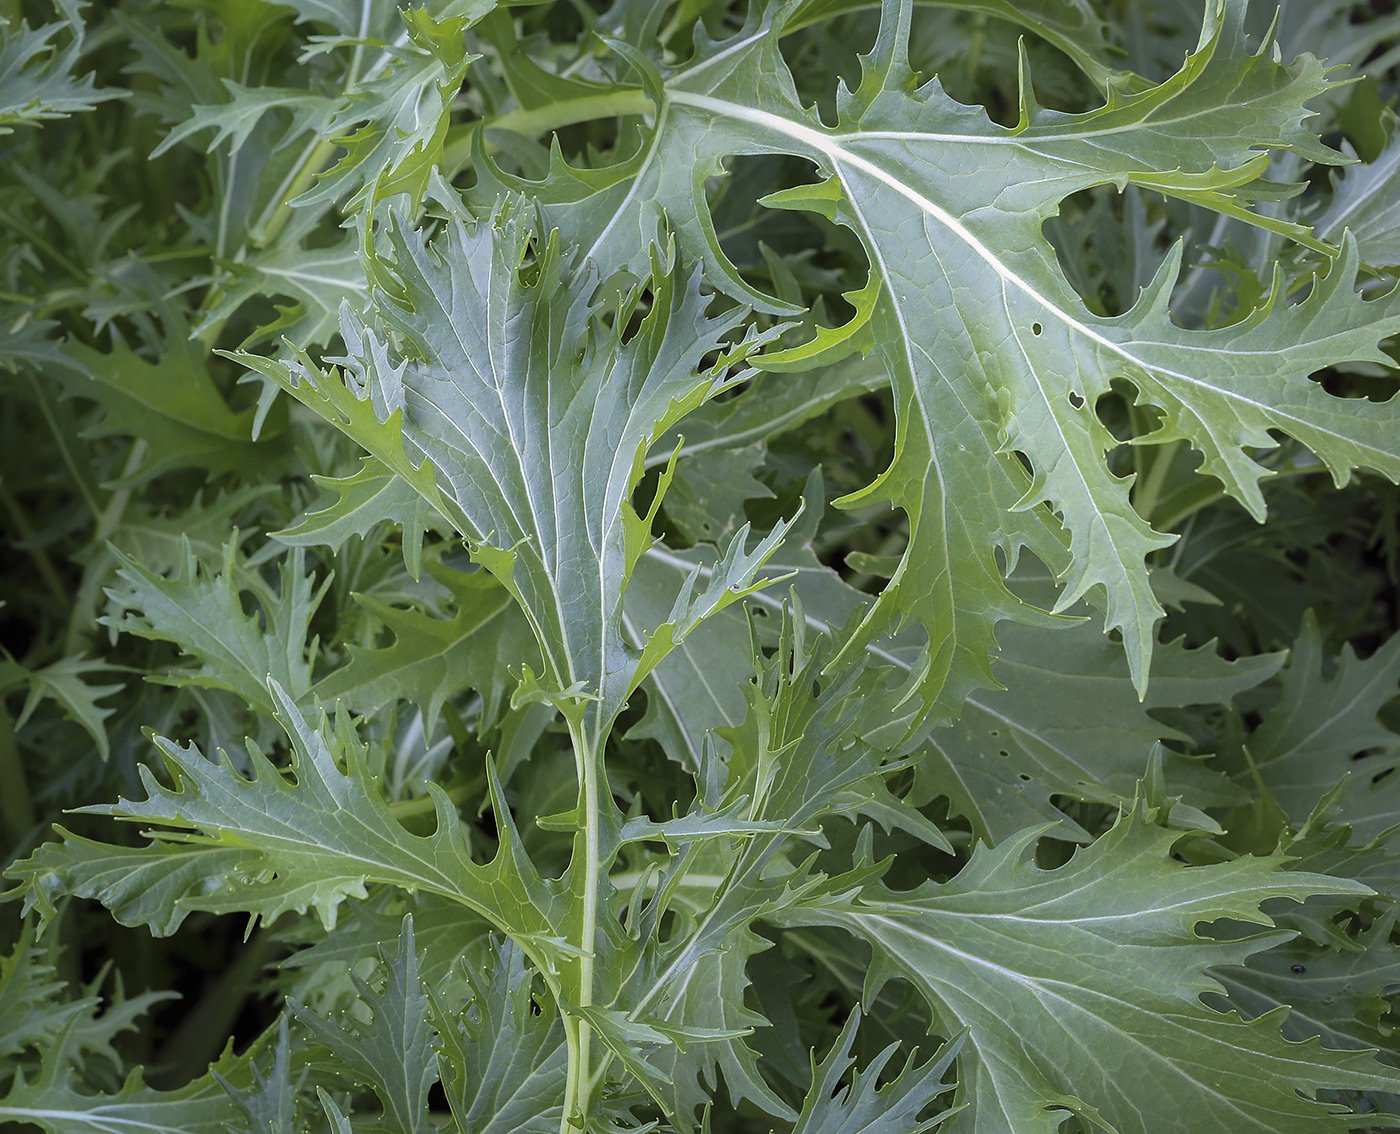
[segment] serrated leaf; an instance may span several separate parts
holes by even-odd
[[[265,474],[276,468],[277,450],[273,444],[252,440],[256,409],[232,410],[216,387],[205,359],[187,339],[188,329],[180,319],[171,316],[168,340],[158,361],[150,362],[122,343],[105,353],[80,344],[68,344],[64,354],[76,365],[54,371],[70,394],[95,401],[101,413],[89,432],[94,437],[123,436],[141,438],[146,444],[146,459],[125,474],[129,480],[144,480],[175,469],[196,467],[215,475],[230,471]]]
[[[1386,122],[1389,132],[1385,147],[1372,161],[1348,167],[1337,177],[1332,198],[1326,209],[1314,220],[1314,230],[1321,240],[1340,241],[1343,232],[1350,231],[1357,242],[1361,258],[1373,267],[1382,268],[1400,264],[1400,132],[1392,115]]]
[[[1286,148],[1313,161],[1340,161],[1301,125],[1308,101],[1330,86],[1320,62],[1307,56],[1287,65],[1244,47],[1244,0],[1224,0],[1208,8],[1200,46],[1175,78],[1134,94],[1112,91],[1104,108],[1075,116],[1041,109],[1022,76],[1022,120],[1008,128],[948,99],[934,79],[918,89],[905,57],[909,4],[889,6],[858,90],[838,96],[839,126],[827,126],[798,100],[776,45],[787,15],[754,15],[744,31],[663,72],[625,44],[615,46],[645,78],[661,112],[647,145],[587,207],[558,168],[546,184],[570,199],[550,215],[581,240],[603,218],[586,250],[608,269],[627,266],[628,235],[664,209],[688,255],[709,260],[715,282],[748,302],[775,307],[741,280],[720,252],[697,188],[731,153],[785,152],[813,160],[827,180],[769,198],[770,203],[821,212],[860,236],[882,290],[875,314],[875,338],[893,379],[899,424],[894,464],[857,501],[893,503],[910,517],[910,548],[867,622],[867,638],[914,616],[940,644],[923,682],[925,705],[947,716],[978,684],[987,684],[995,621],[1039,619],[1002,584],[997,548],[1008,563],[1026,546],[1063,578],[1061,609],[1095,588],[1107,595],[1106,629],[1121,631],[1136,685],[1144,687],[1160,611],[1143,559],[1173,538],[1153,531],[1128,502],[1129,479],[1112,473],[1103,455],[1116,442],[1094,414],[1096,401],[1120,375],[1165,416],[1155,440],[1186,439],[1203,454],[1200,472],[1215,476],[1258,517],[1264,513],[1256,451],[1274,446],[1268,429],[1282,430],[1314,449],[1340,484],[1359,465],[1400,477],[1389,409],[1330,397],[1307,376],[1344,358],[1380,362],[1376,344],[1400,324],[1394,296],[1367,305],[1354,292],[1358,261],[1350,244],[1304,302],[1290,306],[1279,293],[1235,326],[1208,332],[1178,328],[1167,311],[1180,253],[1171,256],[1129,313],[1112,320],[1091,314],[1066,281],[1040,226],[1068,194],[1100,184],[1136,184],[1306,240],[1305,230],[1248,211],[1264,162],[1256,148]],[[1066,560],[1056,515],[1070,535]]]
[[[1279,700],[1247,741],[1248,752],[1270,794],[1296,824],[1303,824],[1321,796],[1349,775],[1338,817],[1366,840],[1394,825],[1400,816],[1396,776],[1382,774],[1395,767],[1400,756],[1400,736],[1377,717],[1381,710],[1400,695],[1400,634],[1395,635],[1363,661],[1348,644],[1337,659],[1324,658],[1317,619],[1307,614],[1283,677]]]
[[[277,1040],[270,1066],[266,1075],[254,1065],[250,1067],[252,1083],[247,1090],[241,1090],[216,1071],[211,1072],[216,1081],[227,1091],[234,1103],[243,1113],[248,1134],[291,1134],[296,1128],[296,1103],[299,1086],[306,1077],[306,1069],[302,1068],[294,1079],[291,1069],[291,1047],[287,1018],[284,1013],[277,1021]],[[237,1128],[231,1124],[230,1131]]]
[[[764,1078],[756,1052],[741,1037],[690,1045],[685,1051],[673,1046],[660,1050],[650,1058],[669,1082],[668,1101],[679,1130],[693,1130],[696,1110],[711,1102],[719,1088],[721,1074],[733,1104],[746,1100],[777,1117],[790,1120],[794,1113]],[[769,944],[746,928],[735,933],[725,946],[696,960],[676,990],[667,998],[667,1017],[714,1030],[748,1032],[768,1022],[744,1003],[750,982],[746,969],[749,958]]]
[[[326,927],[334,926],[340,903],[376,882],[441,895],[466,906],[517,937],[539,938],[542,951],[551,935],[549,888],[531,870],[497,795],[496,800],[504,837],[496,858],[486,867],[473,862],[452,807],[440,788],[432,788],[438,830],[430,836],[413,835],[394,818],[366,767],[366,753],[345,717],[335,726],[310,722],[279,687],[272,687],[278,717],[293,744],[293,783],[253,746],[249,750],[250,779],[239,774],[226,755],[218,764],[161,737],[155,741],[176,786],[164,787],[144,765],[140,771],[147,798],[85,809],[151,825],[153,844],[138,851],[75,839],[45,845],[9,872],[26,880],[26,903],[51,911],[55,895],[86,891],[169,933],[189,911],[244,912],[271,922],[284,912],[314,909]],[[127,870],[136,862],[142,869],[124,874],[113,869],[112,856]]]
[[[465,1134],[553,1134],[560,1127],[567,1067],[564,1027],[556,1010],[537,1003],[532,996],[531,977],[520,949],[506,942],[499,947],[487,972],[467,964],[466,973],[472,995],[470,1003],[460,1010],[447,1004],[441,997],[433,996],[433,1019],[438,1032],[443,1085],[458,1130]]]
[[[54,1044],[73,1018],[96,1006],[97,997],[63,1001],[61,995],[67,986],[40,947],[35,943],[33,925],[26,925],[12,951],[6,956],[0,957],[0,1060],[6,1060],[4,1078],[8,1079],[11,1068],[18,1070],[20,1062],[14,1058],[27,1049],[42,1048]]]
[[[1050,799],[1057,794],[1121,806],[1130,804],[1155,744],[1185,737],[1150,714],[1152,709],[1200,704],[1228,704],[1233,696],[1266,680],[1281,668],[1284,658],[1276,653],[1227,662],[1209,645],[1190,650],[1181,640],[1156,648],[1147,702],[1138,701],[1122,652],[1088,622],[1067,628],[1010,627],[1003,631],[1000,656],[992,671],[1005,689],[970,694],[957,723],[931,731],[918,773],[930,792],[946,793],[956,811],[968,818],[978,836],[994,844],[1027,827],[1048,821],[1068,823]],[[1170,790],[1197,808],[1224,805],[1234,793],[1220,772],[1208,770],[1201,762],[1165,752]]]
[[[103,620],[115,630],[141,637],[173,642],[195,657],[200,666],[193,671],[175,673],[164,679],[173,684],[189,684],[229,690],[251,708],[271,715],[275,704],[268,688],[269,677],[279,683],[295,701],[305,698],[311,687],[311,662],[307,655],[310,622],[329,585],[329,576],[318,585],[306,569],[304,553],[296,549],[282,565],[279,591],[275,591],[255,573],[238,565],[235,540],[224,545],[222,569],[216,576],[200,563],[187,544],[174,577],[164,578],[118,551],[118,576],[125,586],[107,589],[115,612]],[[241,595],[245,588],[256,596],[261,609],[257,615],[244,613]]]
[[[1400,951],[1388,940],[1395,921],[1394,912],[1379,919],[1345,948],[1315,943],[1302,936],[1249,958],[1246,964],[1212,971],[1228,997],[1228,1003],[1248,1017],[1260,1016],[1286,1006],[1291,1010],[1283,1023],[1283,1035],[1296,1042],[1318,1035],[1328,1047],[1340,1049],[1380,1049],[1396,1056],[1392,1030],[1384,1018],[1390,1013],[1392,992],[1400,986]]]
[[[153,1134],[227,1134],[228,1124],[238,1120],[238,1109],[225,1091],[209,1073],[180,1088],[164,1092],[146,1086],[139,1071],[132,1071],[116,1092],[105,1094],[83,1091],[68,1056],[77,1032],[71,1022],[47,1051],[40,1072],[31,1079],[20,1071],[0,1103],[0,1122],[36,1125],[48,1134],[104,1134],[135,1129]]]
[[[530,622],[555,689],[600,698],[595,712],[604,722],[615,716],[642,668],[663,657],[670,639],[649,638],[650,658],[624,640],[619,623],[625,580],[646,536],[628,502],[649,443],[688,411],[747,374],[738,366],[761,342],[752,335],[735,348],[724,345],[741,312],[709,319],[696,277],[681,282],[659,258],[654,266],[650,312],[625,343],[621,335],[642,294],[634,290],[611,328],[600,325],[590,304],[592,271],[571,259],[554,237],[537,248],[529,213],[518,203],[504,207],[488,222],[471,222],[458,211],[432,245],[397,218],[380,246],[374,304],[379,330],[345,311],[346,379],[244,355],[241,360],[277,379],[409,480],[472,543],[475,555],[516,597]],[[777,542],[773,536],[750,555],[736,532],[722,584],[678,603],[670,619],[677,637],[711,610],[738,599]],[[712,351],[721,351],[719,362],[701,366]],[[392,418],[402,414],[402,442]],[[526,272],[526,254],[539,257]],[[357,423],[373,413],[368,429]]]
[[[429,1015],[429,997],[421,982],[411,914],[405,916],[395,956],[380,952],[387,983],[381,993],[356,976],[361,1001],[369,1013],[369,1022],[357,1023],[347,1016],[339,1027],[293,1001],[288,1007],[305,1029],[330,1050],[334,1063],[356,1081],[370,1083],[383,1108],[381,1124],[395,1134],[419,1134],[435,1128],[428,1111],[428,1091],[438,1080],[437,1058],[433,1046],[435,1035]]]
[[[104,723],[116,710],[98,703],[124,687],[121,683],[96,684],[89,681],[95,673],[112,671],[113,667],[95,659],[72,656],[32,670],[11,659],[0,662],[0,694],[18,686],[28,686],[28,694],[13,727],[21,729],[42,701],[49,700],[57,704],[68,718],[82,727],[92,739],[104,760],[109,756],[109,742]]]
[[[313,476],[314,482],[335,495],[334,501],[302,516],[296,524],[273,533],[273,537],[290,546],[325,546],[338,551],[351,536],[364,536],[379,523],[394,523],[402,528],[402,545],[405,565],[415,579],[420,577],[423,533],[427,528],[436,526],[437,515],[408,482],[386,469],[372,458],[364,458],[359,471],[348,477],[337,478]]]
[[[309,206],[350,195],[349,208],[355,208],[369,198],[408,193],[415,203],[421,199],[436,163],[440,158],[452,102],[470,62],[477,58],[466,53],[464,34],[471,21],[494,6],[494,0],[479,0],[466,6],[465,15],[449,15],[437,20],[424,9],[402,9],[398,13],[408,34],[385,45],[384,64],[375,75],[367,76],[354,86],[327,126],[327,131],[346,152],[296,203]]]
[[[455,616],[446,620],[415,611],[394,608],[369,596],[357,596],[357,602],[396,636],[393,644],[375,650],[351,645],[349,662],[319,680],[313,693],[328,704],[340,700],[361,713],[404,699],[422,707],[427,729],[433,729],[445,700],[469,687],[479,692],[483,700],[482,721],[485,726],[495,722],[511,685],[509,675],[538,662],[538,652],[526,624],[504,588],[483,571],[470,574],[429,566],[429,573],[450,590],[455,608]]]
[[[952,1085],[944,1081],[956,1057],[961,1041],[950,1042],[925,1063],[916,1065],[914,1055],[909,1056],[901,1070],[881,1086],[880,1081],[898,1048],[891,1044],[876,1055],[863,1069],[850,1074],[850,1084],[843,1082],[856,1064],[851,1051],[862,1016],[859,1010],[852,1011],[837,1040],[821,1063],[813,1066],[813,1081],[792,1134],[835,1134],[852,1129],[875,1134],[924,1134],[937,1128],[952,1115],[947,1111],[920,1119],[938,1097],[951,1091]]]
[[[57,3],[62,19],[32,29],[14,11],[0,18],[0,135],[11,133],[16,125],[31,124],[89,110],[98,102],[124,96],[125,92],[95,88],[92,73],[80,78],[73,73],[83,48],[83,24],[78,17],[85,3]]]
[[[1229,863],[1188,868],[1170,857],[1180,835],[1156,825],[1140,803],[1107,833],[1058,869],[1044,870],[1024,860],[1040,831],[1033,827],[995,849],[981,848],[953,881],[877,898],[872,887],[846,910],[784,910],[783,921],[838,924],[869,944],[873,954],[867,996],[895,975],[909,981],[927,1000],[944,1028],[969,1030],[959,1063],[959,1100],[969,1107],[948,1129],[976,1131],[1055,1131],[1070,1112],[1123,1134],[1197,1130],[1204,1126],[1259,1131],[1349,1129],[1357,1120],[1296,1092],[1329,1088],[1396,1089],[1400,1074],[1370,1056],[1284,1042],[1277,1013],[1249,1023],[1204,1007],[1198,996],[1220,987],[1203,972],[1209,966],[1235,963],[1280,939],[1275,933],[1222,942],[1197,935],[1196,924],[1224,917],[1267,926],[1259,904],[1273,898],[1356,892],[1356,883],[1280,869],[1280,859],[1244,857]]]

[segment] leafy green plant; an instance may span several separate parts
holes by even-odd
[[[1349,1],[1145,0],[790,0],[497,4],[494,0],[121,3],[9,0],[0,9],[0,364],[6,384],[0,499],[6,518],[0,781],[7,889],[0,893],[0,1125],[53,1132],[582,1131],[1383,1131],[1400,1120],[1400,1062],[1390,998],[1399,987],[1400,421],[1396,407],[1400,19]]]

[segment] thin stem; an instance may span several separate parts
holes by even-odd
[[[52,561],[45,550],[34,543],[35,532],[26,515],[6,486],[0,483],[0,505],[4,508],[29,555],[39,576],[53,597],[61,604],[66,604],[68,600],[67,591]]]
[[[388,804],[389,811],[395,818],[400,820],[434,812],[436,807],[434,800],[430,795],[416,798],[395,801]],[[485,777],[478,776],[465,783],[446,789],[445,794],[452,803],[459,804],[479,796],[485,784]]]
[[[327,166],[339,146],[338,142],[323,138],[310,151],[263,231],[261,242],[265,245],[272,243],[291,219],[293,209],[292,202],[303,193],[310,189],[316,178]]]
[[[1227,497],[1227,493],[1222,489],[1216,489],[1178,508],[1158,525],[1159,530],[1168,531],[1206,507]],[[1327,471],[1325,465],[1319,464],[1309,466],[1285,468],[1272,473],[1265,484],[1284,478],[1292,478]]]
[[[132,494],[132,488],[128,486],[114,491],[106,507],[98,517],[98,521],[93,540],[98,543],[105,542],[120,524]],[[137,438],[133,442],[121,475],[124,480],[134,475],[147,454],[148,446],[144,439]]]
[[[12,845],[19,845],[34,827],[36,819],[22,764],[12,719],[8,711],[0,703],[0,816],[9,830]]]
[[[1152,461],[1145,474],[1137,483],[1137,490],[1134,495],[1134,503],[1139,514],[1147,522],[1151,523],[1153,512],[1159,500],[1162,488],[1176,456],[1181,446],[1181,442],[1170,442],[1158,447]]]
[[[600,738],[591,736],[581,719],[575,718],[568,721],[579,779],[583,822],[580,832],[582,843],[582,923],[579,942],[581,953],[576,1003],[582,1008],[593,1004],[596,940],[598,916],[600,859],[599,766]],[[586,1123],[594,1084],[591,1047],[591,1028],[581,1018],[576,1022],[576,1038],[569,1050],[570,1059],[564,1109],[561,1119],[561,1134],[582,1131]]]
[[[30,383],[34,391],[35,399],[58,448],[64,463],[73,479],[90,512],[96,517],[101,509],[88,485],[67,443],[65,431],[56,420],[44,389],[35,378],[31,376]]]
[[[444,149],[442,163],[444,174],[450,178],[468,165],[472,148],[472,139],[478,125],[491,129],[507,130],[530,138],[570,125],[607,117],[644,115],[653,112],[655,105],[645,92],[639,89],[618,91],[563,100],[529,110],[516,108],[489,119],[454,129]]]

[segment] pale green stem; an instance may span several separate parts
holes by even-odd
[[[1134,497],[1134,503],[1140,516],[1150,523],[1168,473],[1180,448],[1180,442],[1170,442],[1157,447],[1153,459],[1145,474],[1139,479]]]
[[[270,219],[262,234],[262,243],[271,244],[290,220],[292,215],[292,201],[311,188],[317,176],[324,170],[339,147],[339,143],[323,138],[309,153]]]
[[[1217,490],[1181,508],[1162,520],[1158,526],[1159,530],[1169,531],[1204,508],[1225,498],[1228,494],[1223,490]],[[1320,463],[1312,466],[1282,469],[1271,474],[1265,484],[1284,478],[1290,478],[1318,473],[1327,472],[1326,466]]]
[[[132,493],[132,488],[128,486],[116,490],[112,495],[106,507],[98,518],[98,522],[94,537],[94,542],[105,542],[120,524]],[[147,454],[148,446],[144,439],[137,438],[133,442],[121,476],[123,480],[134,475]]]
[[[434,799],[430,795],[416,798],[395,801],[388,804],[389,812],[399,820],[435,812],[436,806]],[[460,804],[470,799],[478,797],[485,782],[483,777],[475,777],[471,781],[446,790],[447,797],[453,804]]]
[[[581,952],[576,1002],[582,1008],[593,1004],[596,937],[598,918],[600,858],[599,763],[601,737],[590,737],[583,720],[569,720],[569,729],[576,760],[583,814],[583,862],[582,925],[579,944]],[[591,1029],[583,1020],[576,1020],[569,1048],[569,1065],[564,1108],[561,1120],[561,1134],[571,1134],[585,1129],[594,1084],[591,1047]]]
[[[646,115],[654,111],[654,104],[643,90],[622,90],[615,92],[563,100],[529,110],[513,109],[481,123],[488,129],[506,130],[530,138],[570,125],[606,117]],[[474,123],[467,128],[453,132],[459,135],[445,145],[442,161],[443,172],[450,177],[468,165],[472,148],[472,137],[478,124]]]

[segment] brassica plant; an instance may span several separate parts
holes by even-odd
[[[856,1134],[1274,1134],[1395,1129],[1400,1087],[1392,992],[1400,988],[1400,403],[1395,396],[1400,340],[1400,15],[1348,0],[577,0],[573,3],[357,0],[0,0],[0,506],[6,526],[0,668],[0,1128],[58,1133]]]

